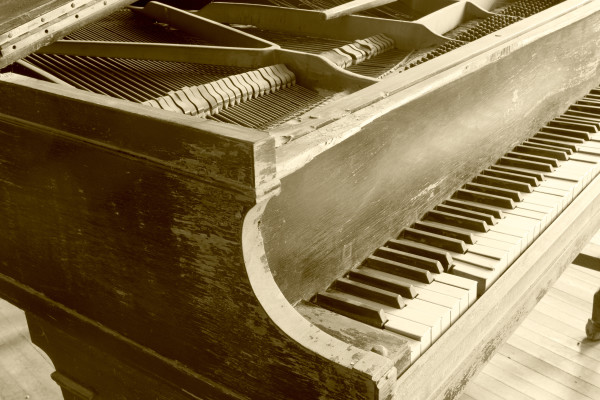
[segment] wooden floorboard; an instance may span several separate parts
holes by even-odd
[[[41,350],[31,343],[24,313],[23,311],[0,299],[0,400],[55,400],[62,399],[59,387],[49,376],[54,370],[50,360]]]
[[[600,287],[600,272],[571,264],[525,320],[491,360],[466,388],[459,400],[536,399],[589,400],[600,399],[600,342],[590,342],[585,337],[585,324],[591,316],[593,295]],[[592,238],[592,243],[600,244],[600,233]]]

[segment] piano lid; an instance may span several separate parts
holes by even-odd
[[[84,25],[88,24],[109,14],[119,8],[132,3],[136,0],[12,0],[0,2],[0,69],[44,46],[53,42]]]

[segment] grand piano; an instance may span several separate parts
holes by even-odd
[[[600,226],[600,4],[599,0],[469,1],[436,0],[343,2],[284,0],[203,3],[191,1],[133,3],[125,0],[23,1],[0,6],[0,219],[0,296],[25,310],[32,339],[52,360],[65,399],[453,399],[530,310]]]

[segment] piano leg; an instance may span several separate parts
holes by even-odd
[[[586,327],[586,334],[588,339],[593,340],[600,340],[600,289],[595,293],[593,303],[592,318],[588,320]]]

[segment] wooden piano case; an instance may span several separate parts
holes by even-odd
[[[518,29],[465,46],[452,55],[354,93],[314,114],[314,130],[280,147],[270,133],[193,119],[8,73],[0,76],[0,214],[0,294],[27,312],[32,340],[52,358],[65,399],[392,399],[452,399],[534,304],[600,226],[600,182],[594,181],[472,308],[410,368],[408,344],[376,329],[331,329],[330,315],[318,314],[305,302],[426,211],[599,82],[600,15],[597,2],[566,3],[564,12],[553,10],[552,18],[524,31]],[[382,342],[390,349],[386,357],[370,350]],[[320,123],[335,114],[335,122]]]

